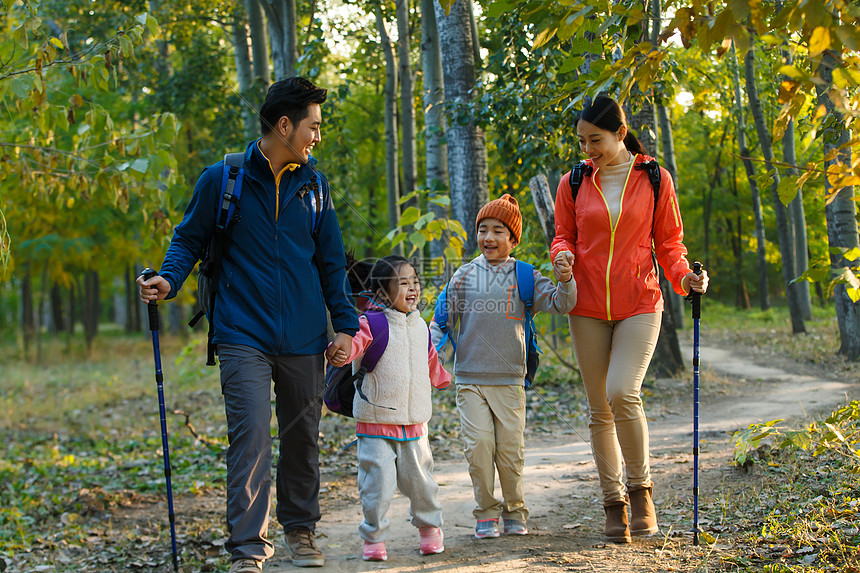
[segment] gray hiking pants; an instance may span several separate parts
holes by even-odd
[[[442,509],[437,497],[438,486],[433,476],[433,460],[426,434],[417,440],[399,441],[382,438],[359,437],[357,455],[359,464],[358,485],[364,517],[359,527],[360,537],[366,541],[375,542],[385,541],[389,535],[390,523],[387,514],[392,498],[398,488],[410,501],[411,523],[417,527],[442,527]]]
[[[272,452],[271,417],[271,394],[274,381],[280,450],[277,475],[277,519],[286,531],[303,528],[313,530],[321,517],[318,497],[320,484],[318,436],[324,383],[324,358],[322,354],[305,356],[271,356],[249,346],[221,344],[218,349],[229,442],[227,457],[227,522],[229,537],[225,547],[234,560],[244,558],[266,560],[274,554],[273,543],[267,539],[270,505]]]

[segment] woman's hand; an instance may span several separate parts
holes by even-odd
[[[691,290],[703,294],[707,291],[709,280],[708,274],[706,270],[702,268],[700,276],[692,272],[687,273],[682,280],[682,287],[685,292],[689,294]]]

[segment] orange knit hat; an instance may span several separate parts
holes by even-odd
[[[517,200],[507,193],[498,199],[491,201],[482,207],[479,212],[476,219],[476,231],[481,220],[491,218],[497,219],[506,225],[511,232],[516,244],[520,241],[522,229],[522,216],[520,212]]]

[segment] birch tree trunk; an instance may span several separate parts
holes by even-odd
[[[789,224],[794,245],[795,263],[795,272],[799,275],[808,270],[808,251],[807,232],[803,202],[802,189],[798,189],[797,194],[788,206]],[[782,140],[784,162],[790,165],[797,165],[795,142],[795,123],[793,119],[788,124]],[[811,294],[808,281],[801,281],[796,284],[803,320],[812,320]],[[788,168],[786,173],[790,176],[797,175],[797,170],[793,168]]]
[[[737,137],[739,149],[750,186],[756,233],[758,277],[759,303],[761,310],[767,310],[770,306],[766,254],[765,250],[766,238],[759,190],[755,177],[755,172],[751,159],[746,137],[745,113],[741,95],[740,86],[739,66],[737,60],[735,45],[732,43],[732,56],[736,110]]]
[[[295,76],[298,57],[297,38],[297,21],[295,0],[259,0],[265,12],[268,19],[275,81]]]
[[[410,59],[411,53],[411,38],[409,16],[409,0],[396,0],[396,16],[398,32],[397,53],[399,66],[398,75],[400,82],[400,121],[402,149],[403,182],[401,192],[401,196],[408,196],[416,190],[417,182],[417,161],[416,122],[414,100],[414,77]],[[407,202],[407,206],[418,206],[417,197]]]
[[[259,0],[244,0],[249,24],[252,54],[253,77],[252,81],[253,91],[248,99],[254,110],[258,110],[262,104],[267,89],[270,82],[269,45],[264,14]]]
[[[256,110],[250,102],[246,102],[246,98],[251,97],[252,76],[251,63],[251,55],[248,43],[246,13],[240,5],[233,11],[232,33],[233,31],[234,57],[237,73],[238,90],[242,101],[241,110],[245,140],[252,140],[256,131],[255,127]]]
[[[389,227],[393,229],[397,228],[400,216],[399,156],[398,147],[397,110],[398,70],[393,47],[387,31],[381,8],[378,4],[375,8],[376,22],[386,65],[385,104],[386,171],[388,198],[388,213]]]
[[[792,330],[794,334],[806,332],[799,297],[798,283],[790,283],[798,276],[795,270],[795,259],[787,216],[787,210],[779,198],[778,191],[780,176],[773,164],[773,152],[770,131],[767,127],[756,83],[754,43],[751,38],[750,48],[745,57],[745,73],[747,94],[766,167],[773,175],[773,182],[771,186],[771,193],[777,220],[777,227],[784,279],[792,325]]]
[[[423,75],[423,99],[425,134],[426,185],[430,198],[448,196],[447,183],[448,179],[447,148],[445,142],[445,120],[442,104],[444,100],[444,92],[440,46],[433,4],[435,0],[421,0],[422,34],[421,48]],[[444,238],[430,242],[430,255],[433,260],[443,256],[446,243]],[[430,207],[437,219],[449,218],[450,210],[446,207],[430,201]]]
[[[860,247],[856,209],[854,187],[834,188],[830,176],[825,176],[825,190],[827,197],[834,197],[825,206],[831,265],[834,274],[841,274],[842,268],[850,265],[842,255],[842,250]],[[835,306],[841,341],[839,354],[852,361],[860,361],[860,302],[853,303],[846,292],[847,284],[839,284],[834,289]],[[826,124],[832,126],[840,126],[844,123],[830,96],[830,90],[834,89],[832,71],[838,64],[832,52],[828,50],[824,54],[817,73],[824,81],[824,85],[817,85],[818,104],[823,104],[835,120]],[[842,146],[846,145],[850,139],[850,134],[842,127],[834,137],[823,136],[825,155]],[[825,170],[837,165],[845,166],[851,164],[851,150],[846,148],[839,152],[836,158],[825,163]],[[832,132],[837,127],[829,127],[825,129]]]
[[[467,232],[466,254],[473,253],[477,245],[474,230],[476,217],[479,210],[488,200],[488,174],[486,145],[483,131],[472,115],[470,105],[477,96],[475,63],[468,0],[456,0],[451,7],[450,14],[446,14],[437,0],[434,4],[442,58],[445,94],[447,105],[447,142],[452,211],[453,217],[458,220]]]

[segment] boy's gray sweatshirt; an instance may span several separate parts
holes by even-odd
[[[514,258],[510,257],[503,263],[493,266],[481,255],[459,268],[448,283],[448,326],[451,338],[456,342],[454,373],[456,384],[497,385],[523,385],[526,371],[525,306],[518,293]],[[535,269],[535,285],[533,303],[533,315],[543,311],[561,315],[569,313],[576,304],[576,284],[573,278],[566,283],[555,284]],[[432,341],[435,346],[444,336],[434,319],[430,324]]]

